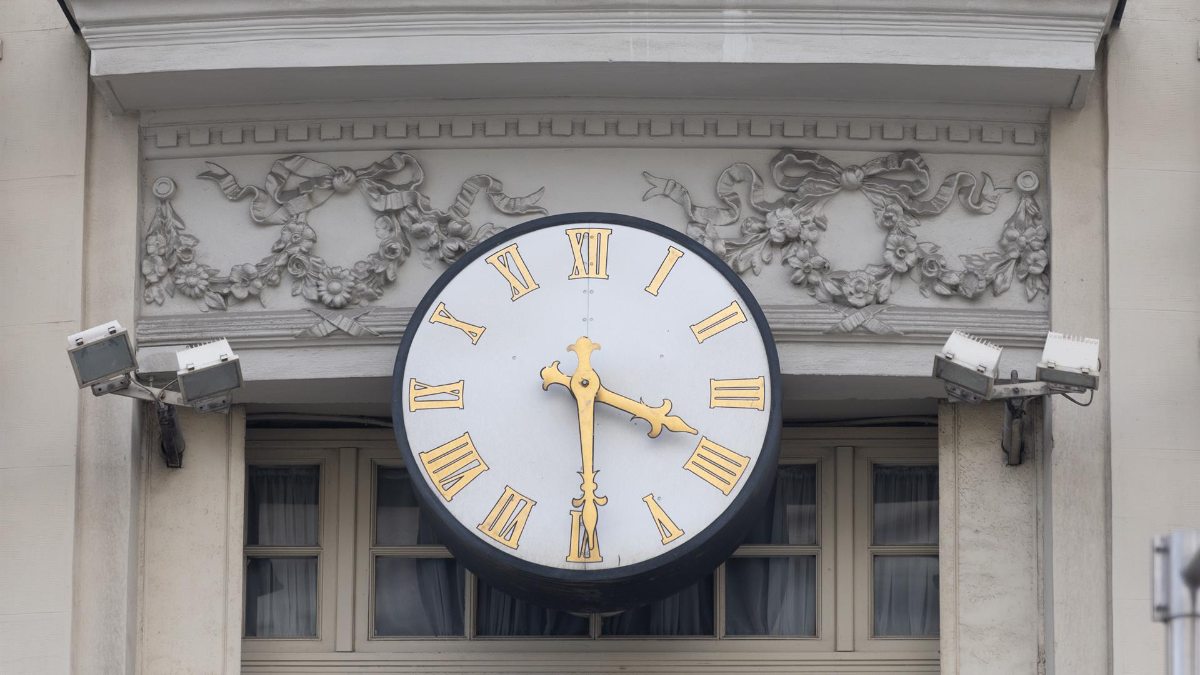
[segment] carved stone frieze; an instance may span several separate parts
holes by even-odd
[[[363,304],[380,298],[384,289],[395,281],[398,269],[416,249],[427,263],[453,264],[468,249],[499,229],[491,223],[476,225],[468,219],[475,200],[481,192],[500,213],[511,215],[547,214],[539,204],[543,189],[519,198],[507,195],[500,180],[482,173],[466,179],[449,208],[435,209],[420,188],[425,172],[413,156],[398,151],[364,168],[334,167],[298,154],[276,160],[261,186],[243,185],[220,165],[213,164],[198,177],[216,182],[226,198],[232,201],[249,200],[249,219],[257,226],[278,228],[278,236],[269,253],[256,261],[233,265],[226,275],[204,262],[198,237],[191,234],[171,203],[178,186],[169,178],[157,178],[152,189],[158,204],[147,230],[141,269],[145,303],[162,304],[177,292],[198,302],[201,310],[225,310],[229,304],[254,298],[264,305],[263,291],[290,278],[292,294],[334,309]],[[349,265],[331,265],[317,254],[318,233],[309,223],[308,216],[335,194],[357,190],[375,216],[374,228],[378,241],[377,248]],[[347,332],[355,324],[330,320],[330,325]]]
[[[938,217],[956,201],[970,214],[989,214],[995,210],[1001,193],[1013,188],[996,186],[988,173],[951,172],[932,190],[931,172],[922,156],[912,150],[888,154],[858,166],[843,167],[828,158],[812,151],[783,149],[770,161],[770,177],[783,196],[769,200],[764,180],[750,164],[736,163],[723,170],[716,184],[717,206],[701,206],[684,186],[673,179],[642,173],[651,186],[642,200],[663,196],[682,206],[688,218],[686,232],[723,258],[736,272],[757,274],[778,259],[794,284],[842,316],[829,332],[848,332],[858,329],[884,334],[899,333],[881,317],[894,290],[909,279],[925,297],[959,297],[973,300],[988,291],[998,296],[1019,282],[1029,302],[1048,290],[1048,232],[1036,195],[1040,182],[1035,172],[1022,171],[1013,180],[1020,199],[993,246],[959,257],[958,265],[949,262],[936,242],[922,240],[917,233],[922,218]],[[823,209],[831,197],[841,192],[858,192],[870,203],[877,226],[882,230],[879,262],[857,269],[839,269],[818,247],[824,233],[832,226]]]

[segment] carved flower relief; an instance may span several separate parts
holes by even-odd
[[[885,260],[896,273],[906,273],[918,260],[918,247],[916,239],[912,236],[897,231],[888,235],[883,256]]]
[[[179,265],[175,270],[174,281],[175,287],[187,297],[195,299],[202,298],[209,289],[209,281],[216,271],[193,262]]]
[[[847,303],[853,307],[860,308],[874,303],[876,299],[876,279],[866,271],[860,270],[854,270],[847,274],[841,283],[841,293]]]
[[[341,308],[353,302],[356,284],[352,278],[350,270],[340,267],[326,267],[321,277],[316,283],[318,297],[322,303],[331,308]]]
[[[823,257],[816,254],[808,246],[801,246],[791,255],[786,258],[786,262],[795,270],[790,277],[791,283],[803,287],[814,287],[820,284],[823,277],[830,269],[830,263]]]
[[[885,230],[890,231],[898,227],[908,228],[917,224],[908,216],[901,205],[897,202],[893,200],[880,201],[874,210],[878,226]]]
[[[244,300],[251,296],[259,297],[265,285],[264,279],[260,278],[257,267],[253,264],[247,264],[235,265],[230,272],[230,293],[239,300]],[[273,274],[277,280],[278,272],[274,270],[267,275],[269,280]]]
[[[279,238],[273,246],[271,251],[278,252],[284,252],[292,256],[309,253],[315,245],[316,239],[316,231],[304,221],[296,220],[283,225]]]

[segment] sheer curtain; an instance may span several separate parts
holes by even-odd
[[[492,587],[481,580],[478,584],[476,630],[480,636],[589,636],[589,621],[587,617],[541,607],[525,602]]]
[[[712,635],[714,631],[713,612],[713,579],[711,575],[700,582],[667,598],[602,619],[601,634],[611,636],[677,636]]]
[[[399,555],[378,555],[374,563],[375,634],[381,636],[448,636],[464,634],[464,571],[453,559],[403,556]],[[437,546],[440,542],[428,519],[420,513],[407,470],[395,467],[378,467],[376,477],[376,505],[374,542],[376,547]]]
[[[888,555],[884,548],[883,555],[876,555],[873,560],[874,594],[874,634],[881,636],[935,636],[939,634],[940,623],[938,555]],[[897,466],[875,465],[873,473],[873,542],[877,551],[886,546],[920,546],[935,547],[938,543],[938,478],[936,466]]]
[[[726,561],[726,634],[733,635],[812,636],[816,635],[816,558],[810,555],[781,555],[755,558],[735,557]],[[750,531],[744,544],[805,546],[817,544],[816,466],[812,465],[786,465],[779,468],[775,486],[763,516]]]
[[[317,466],[252,466],[248,468],[246,546],[299,547],[316,547],[319,543],[319,493],[320,471]],[[309,556],[248,557],[246,565],[246,601],[245,634],[250,637],[315,637],[317,633],[316,620],[318,576],[317,557]]]

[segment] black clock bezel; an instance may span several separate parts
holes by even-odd
[[[754,519],[761,516],[764,503],[774,484],[778,461],[781,430],[781,377],[777,350],[763,311],[745,283],[720,257],[675,229],[638,217],[602,212],[576,212],[538,218],[504,230],[479,243],[453,264],[430,286],[411,317],[398,351],[393,374],[391,410],[395,437],[421,506],[446,546],[464,566],[495,587],[527,601],[547,607],[580,612],[603,612],[629,609],[672,594],[701,579],[729,557],[744,537]],[[482,541],[473,530],[457,520],[420,474],[418,459],[407,438],[402,410],[406,400],[405,367],[416,331],[442,290],[469,264],[505,242],[541,229],[569,224],[611,224],[641,229],[663,237],[705,260],[731,283],[758,329],[767,357],[771,391],[768,427],[759,456],[744,485],[721,515],[688,541],[656,557],[623,567],[594,570],[559,569],[526,561]]]

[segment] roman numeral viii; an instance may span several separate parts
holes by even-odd
[[[697,447],[683,467],[726,495],[730,494],[750,462],[750,458],[739,454],[702,437]]]
[[[511,299],[515,301],[539,287],[521,256],[517,244],[514,243],[486,257],[485,261],[496,269],[510,285],[511,293]]]
[[[521,535],[536,502],[516,491],[507,485],[504,492],[491,510],[477,528],[490,538],[507,547],[517,550]]]
[[[565,230],[571,245],[574,261],[569,280],[588,278],[593,279],[607,279],[608,242],[612,231],[610,228],[577,228]]]
[[[468,433],[464,434],[436,448],[419,454],[419,459],[439,492],[446,501],[452,500],[455,495],[481,474],[489,469],[479,454]]]

